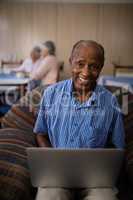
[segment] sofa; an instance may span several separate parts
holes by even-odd
[[[21,98],[17,103],[12,106],[11,110],[7,112],[5,116],[3,117],[1,122],[0,137],[0,200],[31,200],[35,199],[36,189],[32,187],[30,179],[30,175],[27,160],[26,147],[32,147],[36,146],[36,144],[33,132],[33,128],[35,121],[36,116],[42,94],[45,88],[39,87],[31,92],[27,92],[26,95]]]
[[[20,200],[24,199],[27,200],[31,200],[35,199],[36,192],[36,188],[33,188],[30,179],[30,175],[27,160],[26,148],[36,146],[36,144],[33,132],[33,128],[36,118],[37,113],[39,108],[40,100],[45,88],[39,87],[30,92],[29,92],[16,103],[12,107],[3,118],[1,123],[0,136],[0,200]],[[118,196],[120,200],[132,200],[133,198],[132,192],[133,188],[133,95],[126,91],[127,92],[123,95],[127,95],[128,103],[128,112],[125,114],[123,114],[125,130],[126,134],[126,156],[124,164],[121,171],[120,176],[118,180],[117,186],[120,192],[119,192]],[[122,103],[123,93],[121,92],[121,88],[109,87],[109,90],[114,93],[119,90],[120,91],[117,95],[118,100],[121,105]]]

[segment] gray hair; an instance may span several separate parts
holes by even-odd
[[[49,40],[50,41],[46,41],[45,43],[42,44],[48,49],[49,54],[51,55],[55,55],[56,48],[54,42]]]
[[[41,53],[41,48],[38,46],[34,46],[32,50],[33,51],[39,53]]]
[[[76,51],[77,50],[82,46],[91,46],[95,47],[97,55],[101,64],[102,67],[104,64],[104,59],[105,61],[104,54],[104,49],[102,45],[92,40],[81,40],[79,41],[73,46],[70,58],[70,60],[72,60]]]

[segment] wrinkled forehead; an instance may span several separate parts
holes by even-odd
[[[83,43],[82,45],[82,43],[76,47],[75,48],[71,56],[72,60],[83,60],[88,58],[92,60],[99,60],[99,55],[98,50],[96,46],[92,44],[88,44],[84,43],[86,44]]]

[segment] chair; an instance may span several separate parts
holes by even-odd
[[[1,69],[3,70],[5,67],[9,69],[13,67],[15,67],[22,64],[23,62],[23,60],[17,61],[11,61],[1,60]]]
[[[113,75],[115,76],[120,75],[118,76],[122,75],[125,76],[129,76],[130,74],[133,75],[133,65],[118,65],[114,63],[112,63],[114,67],[113,70]]]

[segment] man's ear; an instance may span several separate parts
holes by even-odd
[[[69,63],[72,64],[72,59],[73,58],[69,57]]]
[[[103,65],[102,65],[99,70],[99,75],[100,75],[103,68]]]
[[[104,66],[104,64],[102,64],[101,67],[101,72]]]

